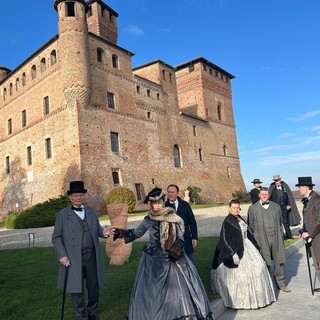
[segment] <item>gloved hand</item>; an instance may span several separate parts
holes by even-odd
[[[114,241],[119,238],[124,238],[126,233],[126,230],[117,228],[114,228],[114,230],[113,241]]]
[[[169,259],[173,261],[175,261],[179,260],[180,257],[182,253],[182,249],[181,247],[177,245],[173,245],[169,252]]]
[[[236,253],[232,256],[233,260],[233,263],[237,265],[241,264],[240,263],[240,259],[237,253]]]

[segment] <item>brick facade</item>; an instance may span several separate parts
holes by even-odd
[[[241,175],[232,104],[231,80],[233,76],[204,58],[200,57],[174,67],[160,60],[156,60],[135,68],[131,64],[131,52],[118,46],[117,13],[100,0],[83,1],[77,0],[72,4],[62,0],[56,0],[54,4],[59,19],[58,34],[12,71],[0,66],[0,216],[4,217],[9,210],[14,210],[16,203],[20,209],[67,192],[70,180],[84,180],[89,193],[88,202],[99,211],[105,210],[105,196],[117,183],[129,188],[137,195],[138,205],[147,192],[156,185],[164,188],[170,183],[178,184],[183,192],[191,184],[202,188],[201,196],[204,201],[221,202],[231,198],[232,192],[245,188]]]

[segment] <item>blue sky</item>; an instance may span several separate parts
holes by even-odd
[[[298,176],[312,176],[316,190],[320,190],[320,88],[318,79],[320,72],[320,0],[164,0],[160,1],[148,0],[105,0],[106,3],[119,13],[118,23],[119,31],[119,45],[135,54],[132,60],[134,67],[158,58],[173,66],[197,57],[202,56],[235,76],[232,82],[234,111],[242,174],[247,188],[251,190],[253,178],[260,178],[267,187],[275,174],[279,174],[293,189]],[[54,0],[15,1],[1,1],[0,40],[0,65],[13,69],[49,39],[57,33],[57,16],[53,6]]]

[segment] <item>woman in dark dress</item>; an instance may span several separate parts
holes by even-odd
[[[213,319],[212,313],[209,301],[199,275],[194,265],[183,251],[183,235],[184,229],[183,220],[175,213],[174,209],[168,207],[164,207],[164,195],[161,189],[155,187],[147,196],[145,202],[150,202],[151,209],[148,214],[136,228],[125,230],[115,228],[114,238],[123,237],[126,243],[133,241],[141,237],[148,231],[149,233],[149,240],[143,248],[143,254],[138,267],[127,319],[130,320],[194,320],[198,319],[211,320]]]
[[[229,213],[222,225],[219,241],[215,250],[211,274],[211,285],[213,289],[222,299],[226,307],[237,309],[256,309],[271,304],[276,299],[271,278],[265,262],[253,243],[249,240],[247,235],[248,227],[245,221],[239,214],[240,208],[240,204],[238,200],[231,200],[229,203]]]

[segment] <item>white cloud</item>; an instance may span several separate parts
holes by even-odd
[[[320,115],[320,110],[313,110],[315,111],[311,111],[300,115],[294,118],[287,118],[287,120],[297,122],[306,120],[314,117],[318,115],[319,113]]]
[[[144,30],[140,28],[136,25],[130,25],[124,29],[125,32],[135,37],[139,37],[144,35],[145,34]]]
[[[286,149],[287,146],[283,145],[276,145],[274,146],[270,146],[255,150],[254,149],[254,153],[259,154],[267,153],[271,151],[278,150],[282,150]]]

